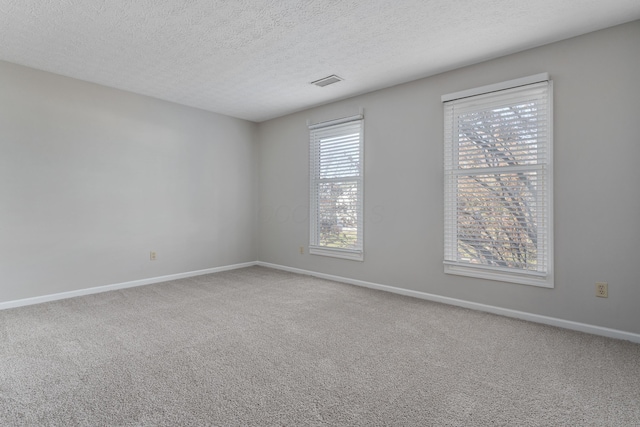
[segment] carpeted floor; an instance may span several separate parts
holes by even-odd
[[[260,267],[232,271],[14,309],[0,311],[0,425],[163,426],[306,425],[481,426],[640,426],[640,345],[527,322]]]

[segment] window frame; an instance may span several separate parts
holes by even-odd
[[[309,155],[310,162],[309,166],[310,210],[310,229],[309,254],[359,261],[364,261],[364,184],[364,115],[352,116],[320,123],[309,125],[310,136]],[[320,171],[318,165],[320,150],[318,135],[325,131],[335,130],[341,126],[358,122],[359,128],[359,138],[358,142],[359,152],[358,176],[350,176],[340,177],[339,182],[355,182],[357,186],[357,210],[356,233],[358,245],[356,249],[338,248],[320,245],[320,232],[321,228],[319,210],[318,184],[332,181],[320,177]]]
[[[453,93],[442,96],[445,132],[444,136],[445,162],[444,169],[445,213],[444,236],[445,247],[444,260],[444,273],[449,274],[550,288],[554,288],[553,257],[553,110],[553,83],[547,72],[531,76]],[[454,129],[457,118],[455,113],[447,114],[448,103],[463,99],[476,98],[489,103],[493,93],[498,97],[513,89],[536,85],[541,83],[547,83],[547,115],[546,162],[538,163],[544,172],[542,176],[545,193],[540,199],[542,206],[536,209],[536,215],[542,215],[544,222],[543,249],[546,253],[546,271],[535,271],[513,268],[503,268],[480,264],[465,263],[458,260],[453,260],[448,251],[457,251],[458,231],[457,226],[458,216],[454,213],[447,214],[447,211],[453,212],[457,211],[459,193],[457,177],[465,175],[454,172],[458,164],[454,153],[457,140]],[[515,171],[525,171],[526,168],[516,168]],[[476,172],[481,168],[470,168]],[[483,111],[480,106],[477,111]],[[537,156],[535,162],[540,162]],[[451,134],[451,140],[447,139]]]

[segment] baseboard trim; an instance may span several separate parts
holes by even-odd
[[[447,297],[370,282],[291,267],[259,261],[248,262],[217,267],[138,280],[59,293],[5,302],[0,302],[0,310],[20,307],[81,296],[147,285],[185,278],[231,270],[249,267],[256,265],[335,281],[422,299],[476,310],[563,328],[597,335],[640,343],[640,334],[546,316],[453,298]]]
[[[633,333],[609,328],[530,313],[458,299],[380,284],[338,276],[258,261],[255,265],[296,273],[307,275],[368,288],[385,291],[398,294],[461,307],[505,316],[582,332],[612,338],[631,341],[640,344],[640,334]]]
[[[0,310],[8,309],[37,304],[53,301],[81,296],[123,289],[159,283],[174,280],[231,270],[253,266],[258,264],[254,261],[199,270],[156,277],[131,281],[115,284],[100,286],[65,292],[4,302],[0,302]]]

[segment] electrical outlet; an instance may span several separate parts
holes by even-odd
[[[157,259],[157,255],[155,251],[151,251],[150,254],[150,261],[155,261]]]
[[[604,282],[597,282],[596,285],[596,296],[599,297],[604,298],[608,298],[608,283]]]
[[[299,252],[300,254],[304,254],[304,247],[302,246],[299,247]]]

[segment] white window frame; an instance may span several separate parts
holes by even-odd
[[[326,256],[358,261],[364,261],[363,221],[364,167],[364,119],[363,114],[320,123],[309,126],[310,133],[310,235],[309,254]],[[331,247],[322,244],[320,236],[322,224],[320,224],[320,207],[318,191],[320,184],[328,182],[351,182],[357,185],[356,201],[357,217],[356,226],[357,230],[356,244],[355,248],[343,248]],[[357,172],[334,178],[325,178],[321,176],[319,163],[321,155],[321,148],[320,141],[329,133],[339,135],[341,131],[347,127],[353,128],[353,124],[359,128],[359,163]]]
[[[444,122],[445,142],[445,244],[444,273],[550,288],[554,288],[553,263],[553,175],[553,109],[553,84],[547,73],[531,76],[441,96],[445,112]],[[536,207],[537,223],[542,225],[537,236],[538,247],[537,254],[538,271],[494,266],[464,262],[458,253],[458,203],[459,191],[457,186],[459,176],[471,176],[468,167],[464,169],[459,166],[457,154],[458,140],[457,121],[460,113],[456,114],[456,104],[462,105],[466,108],[475,108],[473,103],[478,102],[478,111],[487,110],[486,105],[501,96],[527,88],[533,88],[537,85],[547,88],[546,113],[546,158],[537,159],[533,169],[529,166],[511,166],[498,172],[498,168],[494,168],[491,173],[499,174],[513,172],[535,171],[540,190],[536,199]],[[471,169],[480,172],[480,167]]]

